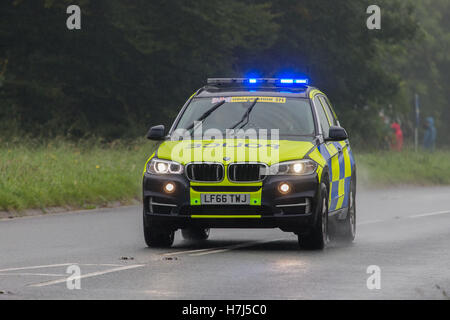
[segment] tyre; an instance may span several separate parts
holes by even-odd
[[[336,228],[334,238],[338,241],[350,243],[355,239],[356,231],[356,201],[355,203],[356,185],[354,179],[352,179],[350,185],[349,199],[349,203],[348,212],[344,220],[338,220],[336,223]]]
[[[148,222],[144,215],[144,235],[145,241],[148,247],[156,247],[165,248],[169,247],[173,244],[175,232],[160,226],[156,226]]]
[[[190,228],[182,229],[182,235],[184,239],[189,240],[204,240],[208,239],[210,233],[210,229],[208,228],[200,228],[192,227]]]
[[[316,209],[317,218],[316,222],[311,231],[311,232],[306,235],[299,235],[298,238],[300,248],[308,250],[320,250],[324,249],[328,240],[328,201],[329,197],[328,192],[326,185],[322,183],[320,189],[320,195]]]

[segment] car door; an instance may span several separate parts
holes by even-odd
[[[329,170],[329,184],[330,188],[329,193],[329,202],[328,206],[330,211],[334,211],[339,198],[339,178],[340,174],[339,155],[339,150],[333,142],[324,142],[319,147],[320,152],[327,162]],[[313,98],[313,102],[319,122],[320,128],[324,139],[328,138],[329,131],[330,125],[329,116],[326,112],[320,100],[320,95],[316,94]]]
[[[352,173],[351,158],[349,151],[349,144],[348,139],[344,141],[327,142],[326,144],[328,149],[333,153],[336,148],[336,153],[335,157],[331,159],[332,171],[330,184],[331,186],[331,202],[329,208],[330,211],[334,211],[343,208],[348,207],[348,197],[351,178]],[[319,99],[327,117],[330,126],[340,126],[339,122],[334,111],[331,106],[328,99],[324,95],[320,94]]]

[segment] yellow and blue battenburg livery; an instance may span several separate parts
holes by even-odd
[[[341,142],[333,142],[321,144],[318,148],[320,152],[326,161],[330,172],[330,189],[329,210],[334,211],[339,209],[348,207],[349,199],[344,195],[349,194],[349,189],[352,176],[352,169],[354,166],[354,161],[348,141],[343,141]]]
[[[330,238],[353,242],[355,235],[355,220],[356,168],[347,133],[342,127],[330,102],[324,93],[308,85],[308,78],[217,78],[208,80],[208,84],[194,93],[183,107],[168,131],[161,125],[150,128],[147,138],[158,141],[156,149],[145,165],[143,176],[144,232],[146,243],[150,246],[168,246],[172,244],[175,230],[181,229],[183,237],[187,239],[208,239],[210,228],[276,228],[297,234],[301,248],[322,249]]]

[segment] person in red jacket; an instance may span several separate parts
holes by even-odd
[[[391,144],[391,150],[397,151],[401,151],[403,146],[403,134],[400,126],[401,125],[396,122],[395,122],[391,124],[391,128],[393,129],[394,133],[394,137]]]

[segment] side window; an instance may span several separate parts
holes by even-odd
[[[327,113],[332,126],[339,126],[339,124],[336,118],[334,113],[331,108],[326,98],[322,96],[320,96],[320,101],[321,101],[323,106]]]
[[[317,111],[317,113],[324,137],[328,137],[330,125],[329,125],[327,117],[321,103],[320,104],[319,98],[320,97],[316,96],[315,97],[313,100],[315,108]]]

